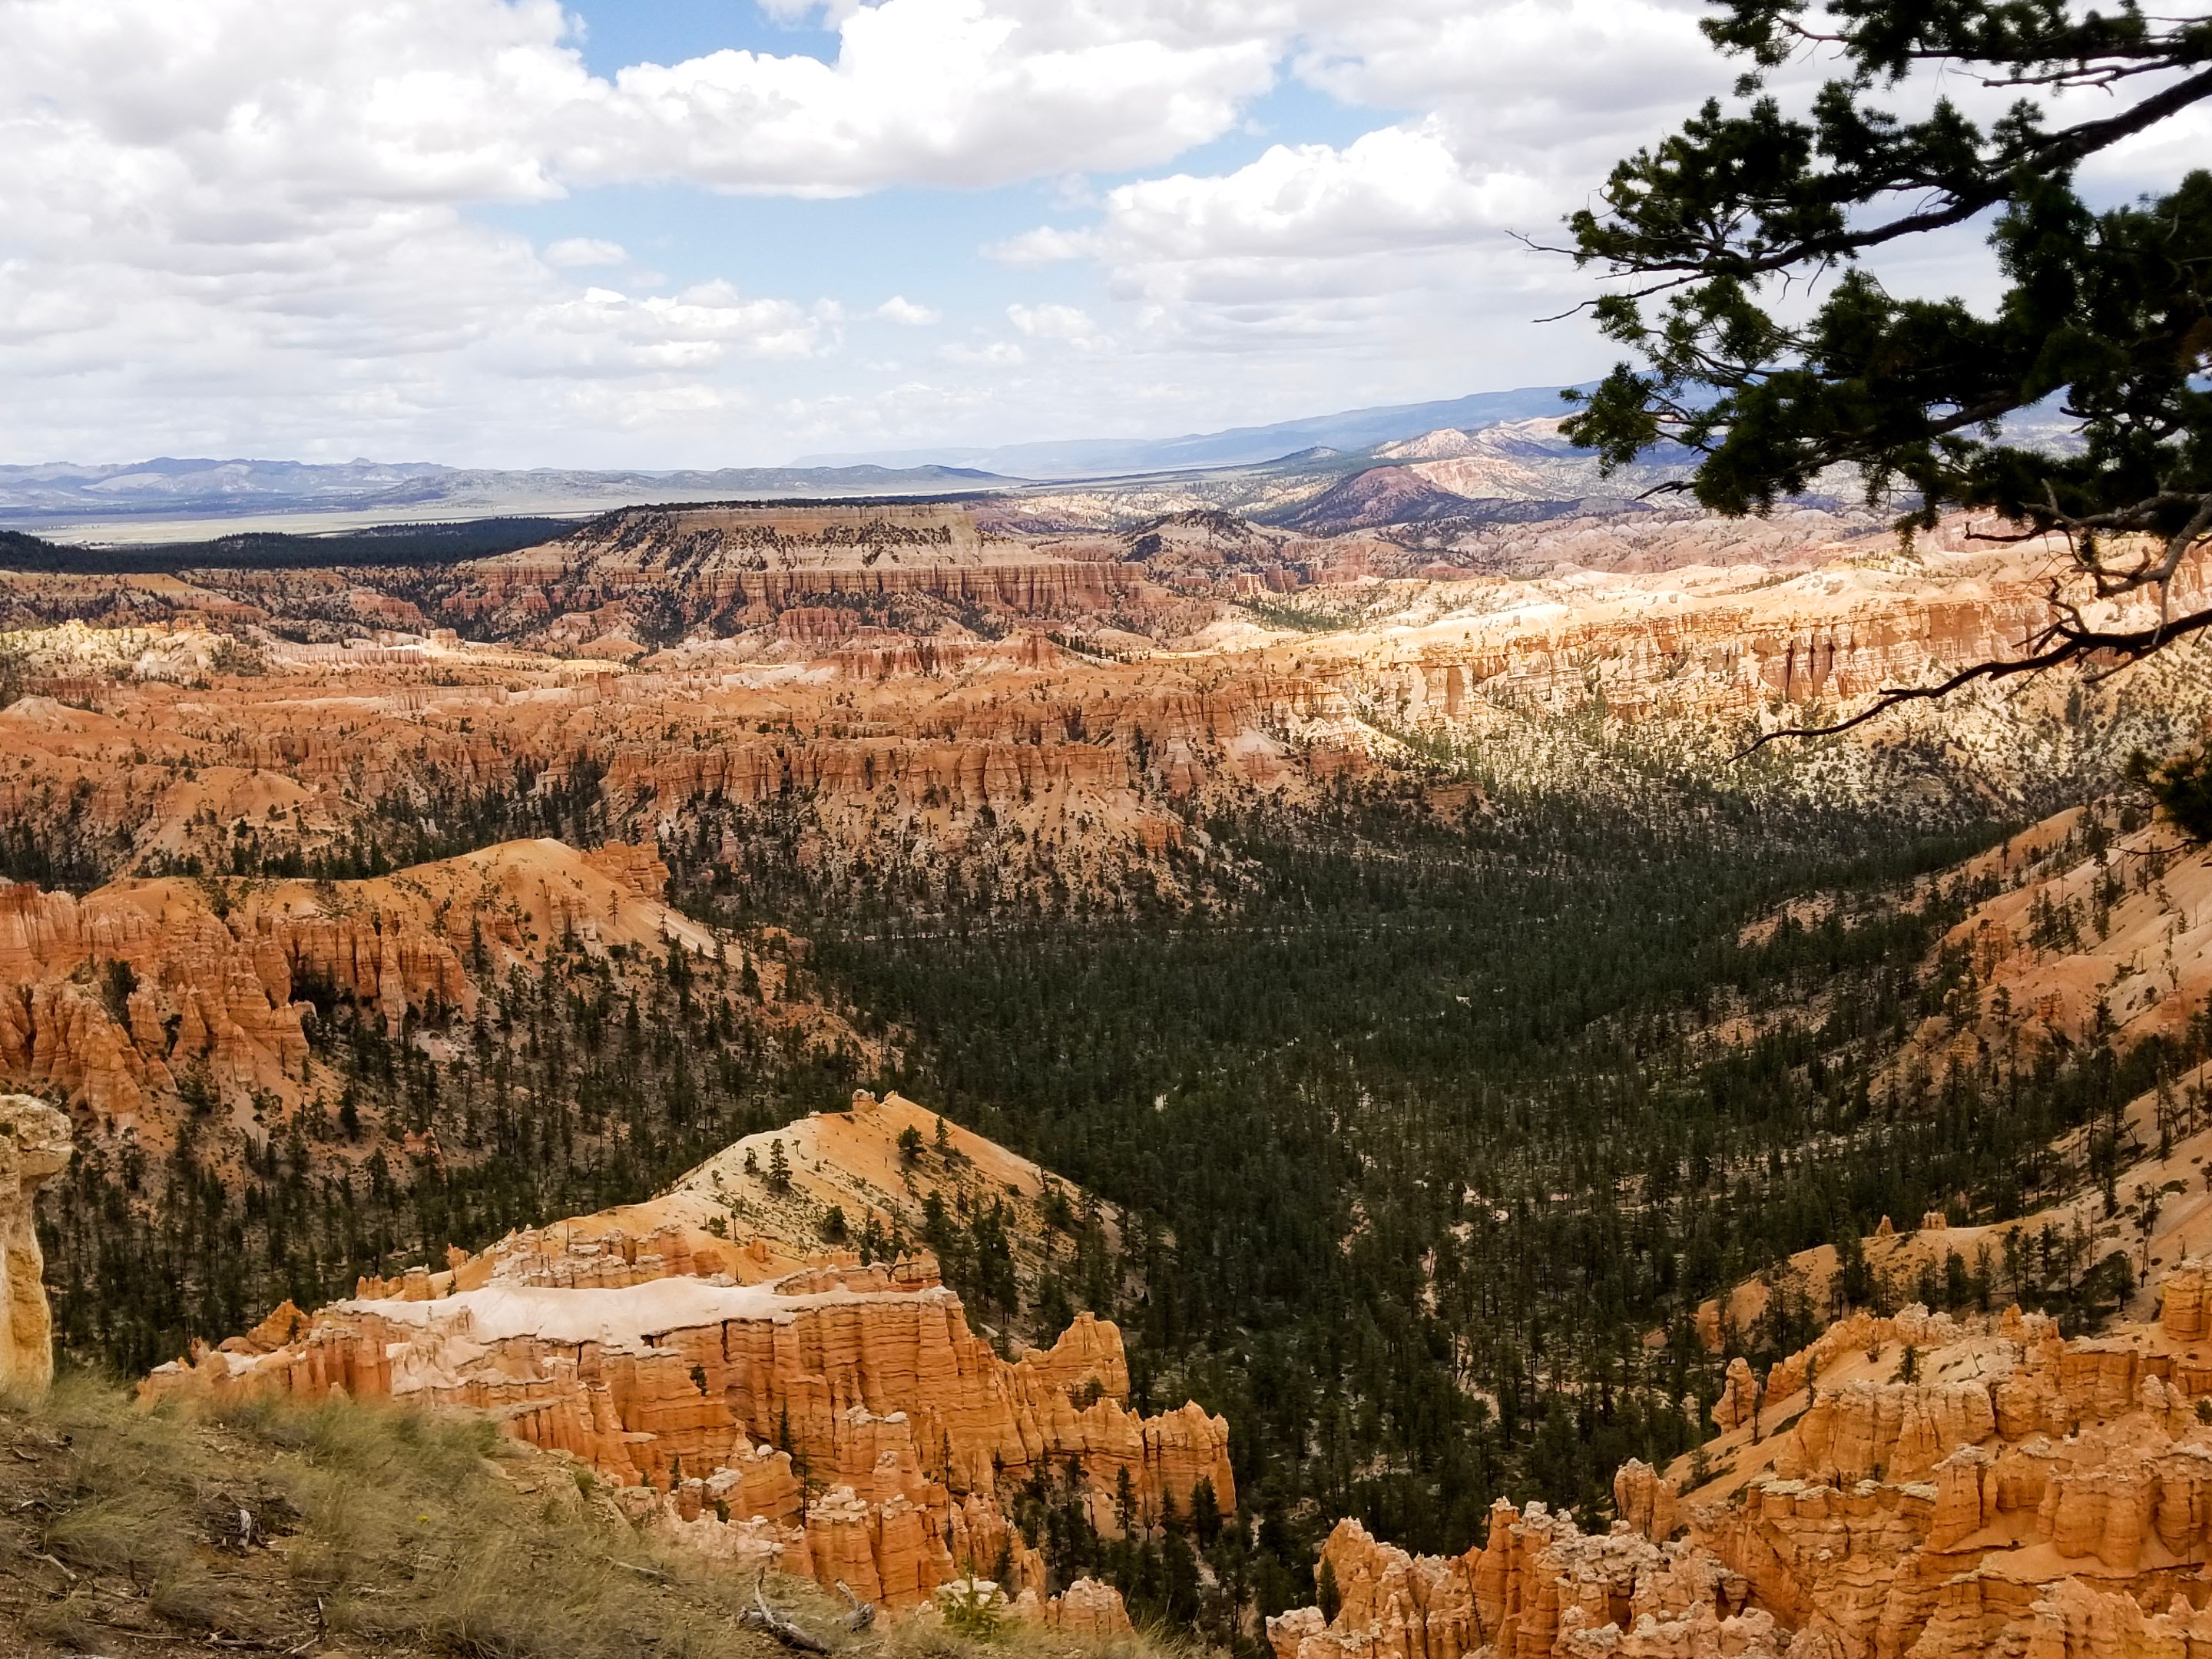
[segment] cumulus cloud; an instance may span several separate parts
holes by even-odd
[[[1553,232],[1620,154],[1655,137],[1735,73],[1697,35],[1698,0],[765,0],[770,12],[836,31],[834,58],[737,51],[591,74],[560,0],[0,0],[8,51],[0,56],[0,349],[17,392],[0,422],[10,458],[312,447],[512,460],[617,459],[593,447],[605,431],[644,434],[621,458],[726,458],[727,434],[780,444],[784,410],[880,426],[993,419],[1073,430],[1094,419],[1252,420],[1339,399],[1378,401],[1589,368],[1587,336],[1521,326],[1583,284],[1566,261],[1527,254],[1505,231]],[[1010,340],[978,330],[933,356],[935,384],[855,385],[836,298],[663,283],[611,240],[577,234],[538,246],[484,213],[650,181],[808,198],[906,187],[1043,186],[1044,224],[990,250],[1006,264],[1095,264],[1101,298],[1006,307]],[[1344,143],[1310,143],[1295,130],[1237,166],[1170,170],[1193,147],[1237,134],[1285,76],[1374,114],[1370,131]],[[854,317],[914,327],[942,319],[901,294]],[[2136,161],[2171,169],[2203,142],[2197,131]],[[1240,375],[1183,353],[1242,353]]]
[[[559,146],[559,170],[573,178],[681,176],[729,190],[831,195],[908,182],[977,187],[1075,170],[1117,170],[1157,164],[1233,128],[1244,103],[1272,86],[1285,37],[1231,4],[1217,21],[1171,4],[1072,8],[1034,0],[884,0],[842,13],[836,61],[726,50],[672,65],[638,64],[585,88]]]
[[[981,251],[1007,266],[1094,264],[1115,299],[1131,303],[1146,351],[1224,351],[1285,362],[1462,362],[1468,384],[1552,373],[1573,379],[1613,356],[1580,320],[1538,331],[1530,319],[1561,311],[1594,291],[1595,275],[1526,242],[1564,243],[1563,217],[1590,201],[1613,160],[1658,138],[1708,96],[1725,94],[1741,64],[1716,55],[1696,26],[1710,7],[1682,0],[1389,0],[1389,3],[1305,6],[1289,72],[1349,106],[1419,112],[1340,143],[1280,142],[1240,167],[1145,176],[1103,192],[1093,211],[1000,240]],[[1978,232],[1893,252],[1881,264],[1909,289],[1988,298],[1987,261]],[[1837,64],[1808,55],[1770,77],[1787,101],[1800,101]],[[1988,119],[2014,94],[1960,85],[1954,77],[1941,86]],[[1900,109],[1923,108],[1939,89],[1933,76],[1894,90]],[[2175,134],[2184,150],[2198,135]]]
[[[1017,304],[1007,307],[1006,314],[1019,332],[1032,338],[1064,341],[1081,350],[1097,350],[1107,343],[1093,319],[1081,308],[1049,302],[1032,307]]]
[[[276,0],[0,0],[9,50],[0,57],[0,124],[10,165],[0,176],[0,337],[13,376],[46,389],[0,417],[0,443],[21,458],[194,447],[298,448],[308,431],[349,452],[397,433],[409,448],[495,429],[497,408],[558,413],[565,405],[522,388],[553,377],[637,381],[622,419],[748,405],[732,365],[800,360],[836,346],[835,307],[725,291],[586,292],[575,276],[626,264],[618,243],[574,235],[538,248],[476,217],[483,206],[550,201],[578,186],[672,179],[720,190],[833,196],[906,183],[985,185],[1091,168],[1145,167],[1227,130],[1272,79],[1285,48],[1284,25],[1228,13],[1190,21],[1171,0],[1092,11],[1020,0],[895,0],[832,9],[842,43],[836,62],[733,51],[594,77],[585,67],[558,0],[373,0],[338,8]],[[876,314],[916,325],[934,314],[901,296]],[[586,419],[606,401],[580,393],[569,406]],[[534,418],[507,435],[544,441]]]
[[[574,237],[557,240],[546,246],[543,252],[546,263],[558,269],[580,269],[622,265],[627,262],[628,255],[622,245],[607,240],[585,237]]]
[[[1344,8],[1337,16],[1319,21],[1303,43],[1295,67],[1298,77],[1350,104],[1442,113],[1463,134],[1478,134],[1517,163],[1542,169],[1547,158],[1590,145],[1612,156],[1626,143],[1650,137],[1697,97],[1725,88],[1735,71],[1717,58],[1696,26],[1711,8],[1691,0],[1487,0],[1487,3],[1448,3],[1443,0],[1401,0],[1392,5]]]
[[[1012,265],[1088,259],[1102,266],[1112,296],[1135,305],[1138,331],[1152,351],[1228,351],[1312,362],[1361,356],[1387,362],[1459,357],[1471,376],[1527,374],[1541,356],[1587,349],[1581,333],[1564,329],[1534,340],[1525,325],[1530,316],[1560,307],[1541,301],[1544,289],[1573,280],[1568,262],[1533,256],[1506,232],[1555,219],[1557,199],[1540,179],[1462,149],[1441,116],[1376,129],[1345,145],[1277,144],[1241,168],[1211,175],[1181,173],[1131,182],[1108,191],[1096,224],[1075,228],[1044,227],[988,250]],[[1486,349],[1485,337],[1517,342],[1513,357]]]
[[[1008,367],[1024,363],[1026,355],[1018,344],[1004,340],[980,343],[952,342],[939,349],[939,356],[947,362],[968,366]]]
[[[1146,177],[1105,191],[1089,221],[1041,226],[983,250],[1006,265],[1095,262],[1115,298],[1132,302],[1151,347],[1403,362],[1419,352],[1462,354],[1470,379],[1530,373],[1547,354],[1579,373],[1593,360],[1587,332],[1571,326],[1534,338],[1525,325],[1588,286],[1566,259],[1530,253],[1514,232],[1558,240],[1560,217],[1583,203],[1613,158],[1651,138],[1731,76],[1695,27],[1705,8],[1691,0],[1416,0],[1336,6],[1316,0],[1303,8],[1290,72],[1349,106],[1419,112],[1340,143],[1282,142],[1233,169]]]
[[[1041,264],[1093,257],[1104,251],[1106,240],[1095,228],[1067,229],[1056,227],[1038,227],[1012,238],[987,246],[981,250],[986,255],[1012,264]]]
[[[939,313],[930,307],[908,301],[902,295],[895,295],[878,306],[872,314],[880,319],[907,326],[924,326],[935,324],[940,319]]]
[[[1181,174],[1126,185],[1112,192],[1108,204],[1108,246],[1142,258],[1176,260],[1286,255],[1342,257],[1457,241],[1543,212],[1547,194],[1523,173],[1491,170],[1455,153],[1438,121],[1388,128],[1369,132],[1340,149],[1328,145],[1274,146],[1252,163],[1229,174],[1203,178]]]

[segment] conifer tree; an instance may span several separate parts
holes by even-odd
[[[1856,471],[1871,499],[1899,501],[1908,526],[1931,526],[1947,508],[1984,509],[1992,538],[2055,532],[2072,545],[2074,569],[2051,622],[2008,656],[1969,665],[1939,685],[1897,689],[1850,725],[1898,701],[2089,657],[2138,658],[2212,623],[2212,608],[2171,615],[2172,585],[2183,561],[2212,533],[2212,172],[2194,168],[2133,204],[2093,210],[2076,186],[2082,166],[2173,124],[2212,96],[2212,19],[2146,14],[2134,1],[2087,11],[2057,0],[1725,0],[1701,26],[1714,46],[1747,64],[1732,104],[1711,100],[1675,134],[1615,165],[1597,207],[1571,216],[1575,258],[1619,280],[1592,307],[1603,332],[1640,358],[1613,368],[1565,428],[1613,467],[1671,442],[1697,462],[1685,489],[1709,509],[1761,513],[1839,466]],[[1865,264],[1867,255],[1995,213],[1990,241],[2004,289],[1995,308],[1896,294]],[[1929,70],[2019,94],[1994,122],[1977,122],[1947,95],[1916,120],[1880,107],[1911,76]],[[1768,74],[1795,58],[1824,53],[1840,70],[1796,112],[1765,88]],[[2076,440],[2055,447],[2002,432],[1999,423],[2052,399]],[[2084,603],[2147,592],[2158,602],[2150,621],[2101,621]],[[1783,294],[1833,276],[1824,300],[1802,321],[1778,308]],[[2054,102],[2054,94],[2094,89],[2100,98]]]

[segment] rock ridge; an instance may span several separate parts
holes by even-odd
[[[1127,1364],[1116,1326],[1081,1314],[1050,1349],[1004,1359],[969,1330],[960,1304],[925,1257],[871,1265],[835,1256],[769,1281],[743,1285],[727,1266],[744,1248],[701,1244],[675,1228],[644,1242],[548,1231],[514,1237],[435,1273],[419,1268],[310,1316],[283,1307],[253,1333],[157,1369],[141,1387],[144,1398],[370,1397],[489,1411],[514,1438],[574,1458],[617,1486],[626,1513],[713,1556],[805,1574],[894,1607],[917,1606],[955,1577],[981,1574],[1042,1596],[1044,1568],[1008,1521],[999,1488],[1044,1465],[1079,1468],[1095,1525],[1116,1533],[1115,1492],[1125,1472],[1146,1525],[1170,1503],[1186,1512],[1204,1482],[1224,1514],[1236,1505],[1226,1422],[1194,1405],[1146,1419],[1127,1409]],[[1058,1615],[1082,1629],[1112,1621],[1090,1593]]]
[[[2166,1275],[2160,1321],[2069,1340],[2051,1318],[2018,1311],[1962,1320],[1910,1307],[1892,1318],[1854,1314],[1759,1379],[1738,1360],[1713,1418],[1723,1433],[1705,1450],[1723,1472],[1696,1492],[1633,1460],[1615,1475],[1612,1531],[1591,1535],[1538,1505],[1495,1508],[1486,1542],[1456,1558],[1413,1557],[1342,1522],[1322,1553],[1344,1600],[1333,1620],[1310,1607],[1268,1621],[1277,1659],[1373,1659],[1373,1656],[1633,1656],[1647,1659],[1939,1659],[1985,1653],[2069,1659],[2190,1659],[2212,1648],[2212,1260],[2188,1259]]]

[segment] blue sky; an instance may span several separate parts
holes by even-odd
[[[0,407],[0,462],[126,460],[158,453],[439,460],[458,465],[665,467],[781,463],[799,454],[1179,433],[1592,376],[1612,357],[1583,322],[1534,323],[1591,293],[1589,277],[1516,237],[1553,237],[1620,155],[1660,137],[1736,72],[1701,40],[1698,0],[9,0],[9,50],[0,64],[0,362],[15,395]],[[1988,258],[1971,233],[1897,264],[1896,279],[1920,290],[1987,295]],[[2201,121],[2111,163],[2110,191],[2173,177],[2212,143]],[[1823,70],[1808,63],[1783,78],[1800,97]]]
[[[481,210],[481,219],[548,246],[574,237],[617,243],[643,268],[678,285],[726,278],[744,291],[828,296],[846,309],[853,350],[896,361],[908,344],[897,325],[870,322],[864,314],[896,295],[940,314],[948,338],[1003,335],[1008,307],[1061,304],[1101,318],[1116,311],[1102,269],[1089,261],[1015,267],[986,252],[1043,225],[1077,229],[1095,221],[1097,199],[1146,176],[1142,169],[1115,169],[981,188],[902,185],[836,198],[728,193],[678,180],[577,190],[556,201]],[[750,0],[604,0],[568,9],[581,27],[573,37],[592,72],[611,79],[633,64],[673,64],[728,49],[836,63],[841,38],[816,9],[794,18],[773,18]],[[1231,175],[1278,144],[1342,146],[1409,112],[1347,102],[1287,75],[1243,106],[1234,130],[1177,152],[1175,169],[1201,175]],[[1341,394],[1357,399],[1411,400],[1471,391],[1448,364],[1426,374],[1369,382]],[[1319,413],[1292,398],[1255,414],[1194,406],[1181,426],[1169,414],[1165,430]],[[986,422],[960,435],[981,442],[1007,441],[1024,434]],[[1142,422],[1127,427],[1129,436],[1152,433]],[[1089,425],[1051,436],[1091,435]]]
[[[684,182],[629,183],[577,191],[556,201],[480,210],[483,220],[548,243],[572,236],[610,239],[678,283],[728,277],[749,290],[832,295],[854,311],[870,308],[895,293],[958,319],[999,321],[1008,304],[1054,301],[1082,305],[1107,303],[1099,271],[1088,266],[1015,270],[983,252],[1041,225],[1082,226],[1096,216],[1075,186],[1092,198],[1144,175],[1124,170],[982,189],[896,186],[854,197],[824,198],[726,194]],[[750,3],[712,4],[684,0],[673,4],[597,4],[583,9],[585,58],[595,71],[611,75],[630,63],[675,61],[728,47],[835,59],[835,33],[775,23]],[[1178,170],[1225,174],[1250,163],[1274,143],[1347,144],[1393,115],[1345,104],[1293,80],[1249,103],[1237,131],[1178,155]]]

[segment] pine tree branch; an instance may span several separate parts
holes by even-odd
[[[2014,155],[1996,157],[1978,177],[1944,183],[1926,179],[1869,179],[1854,199],[1863,202],[1893,190],[1935,187],[1948,195],[1948,202],[1872,228],[1844,231],[1783,245],[1760,253],[1738,253],[1717,246],[1676,257],[1644,259],[1583,250],[1577,258],[1603,258],[1621,273],[1681,273],[1667,282],[1633,292],[1637,298],[1722,274],[1740,279],[1771,274],[1810,261],[1844,258],[1909,235],[1954,227],[2014,193],[2017,170],[2025,166],[2045,173],[2062,173],[2109,146],[2149,128],[2212,96],[2212,70],[2204,70],[2116,115],[2058,131]]]
[[[2081,627],[2077,619],[2059,623],[2041,637],[2057,642],[2019,659],[1988,660],[1963,669],[1934,686],[1886,689],[1868,708],[1848,719],[1824,726],[1783,728],[1760,736],[1731,757],[1740,762],[1777,739],[1834,736],[1862,726],[1907,702],[1938,700],[1972,684],[2043,672],[2106,653],[2122,659],[2098,676],[2102,678],[2148,655],[2176,640],[2212,627],[2212,609],[2208,609],[2136,631],[2112,632]]]

